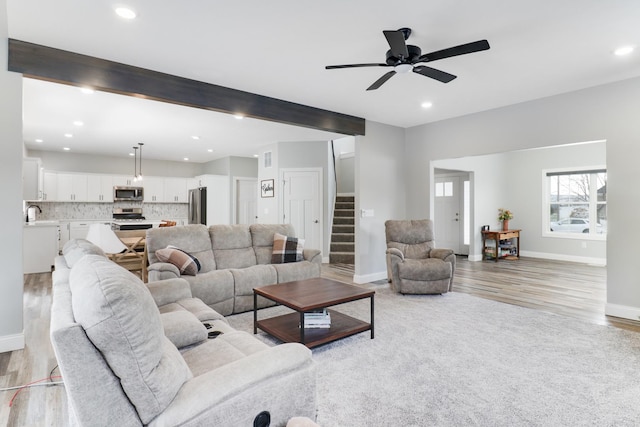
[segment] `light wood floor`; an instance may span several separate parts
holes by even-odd
[[[573,263],[525,258],[516,261],[486,262],[470,262],[459,256],[453,290],[503,302],[573,317],[594,323],[627,329],[640,332],[640,322],[608,317],[604,315],[606,288],[606,268]],[[0,388],[22,385],[49,376],[56,363],[49,340],[49,315],[51,300],[51,274],[32,274],[25,276],[24,297],[24,313],[26,349],[0,354]],[[8,406],[16,391],[0,391],[0,426],[68,426],[65,395],[63,386],[52,386],[23,389],[14,400],[13,407]],[[347,283],[352,283],[353,265],[323,265],[322,275]],[[368,286],[386,286],[386,281],[379,281]],[[56,369],[53,375],[60,375]]]

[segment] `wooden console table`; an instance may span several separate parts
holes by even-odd
[[[493,231],[482,231],[482,236],[483,260],[489,259],[487,255],[492,255],[496,263],[501,257],[499,254],[500,252],[500,242],[506,240],[515,240],[515,255],[508,255],[502,259],[519,259],[520,243],[520,229],[517,230]],[[488,248],[486,244],[487,240],[492,240],[496,243],[493,249],[493,254],[489,253]]]

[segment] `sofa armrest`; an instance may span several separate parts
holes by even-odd
[[[454,251],[450,249],[443,249],[435,248],[430,251],[429,256],[431,258],[436,258],[448,261],[445,259],[451,255],[453,255]]]
[[[192,298],[192,294],[190,285],[186,280],[178,278],[162,280],[147,283],[146,285],[150,292],[157,306],[161,306],[185,299]]]
[[[404,254],[399,249],[395,248],[389,248],[385,251],[387,255],[391,255],[399,258],[398,262],[399,261],[404,261]]]
[[[193,378],[185,383],[169,406],[155,419],[149,425],[180,425],[188,421],[195,424],[199,422],[211,425],[225,424],[230,425],[249,425],[238,420],[252,420],[261,410],[269,410],[255,396],[278,392],[278,404],[297,403],[301,400],[313,402],[313,407],[297,407],[301,413],[288,415],[315,416],[316,373],[310,350],[301,344],[291,343],[276,346],[257,352]],[[229,414],[229,408],[224,404],[246,394],[243,406],[246,413]],[[281,425],[283,420],[271,420]],[[260,407],[252,411],[251,407],[256,405]],[[272,411],[272,415],[279,411]]]
[[[317,249],[303,249],[303,259],[312,262],[319,264],[322,264],[322,260],[321,251]]]
[[[164,280],[172,278],[180,278],[181,274],[179,269],[174,265],[169,263],[158,262],[150,264],[147,268],[149,281],[153,281]]]

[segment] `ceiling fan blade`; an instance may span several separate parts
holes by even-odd
[[[325,69],[337,69],[348,68],[367,67],[372,67],[379,66],[384,67],[388,67],[391,65],[380,63],[369,63],[367,64],[357,64],[335,65],[330,65],[325,67]]]
[[[424,76],[429,77],[444,83],[447,83],[455,79],[457,76],[423,65],[413,67],[413,72],[420,74]]]
[[[385,30],[383,33],[389,44],[393,55],[398,58],[406,58],[409,56],[403,32],[398,30],[394,31],[389,30]]]
[[[482,40],[473,42],[449,48],[425,54],[420,56],[417,62],[428,62],[470,53],[486,50],[490,49],[490,46],[487,40]]]
[[[368,86],[367,91],[374,90],[378,89],[381,86],[388,80],[396,74],[396,71],[392,70],[385,74],[376,81],[369,87]]]

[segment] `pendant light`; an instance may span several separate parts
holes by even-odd
[[[138,179],[137,164],[137,152],[138,148],[139,147],[135,146],[131,148],[135,149],[134,150],[134,171],[133,180],[135,183]]]
[[[139,169],[138,180],[140,180],[140,182],[143,178],[142,171],[142,146],[145,144],[143,143],[138,143],[139,147],[140,154],[139,157]]]

